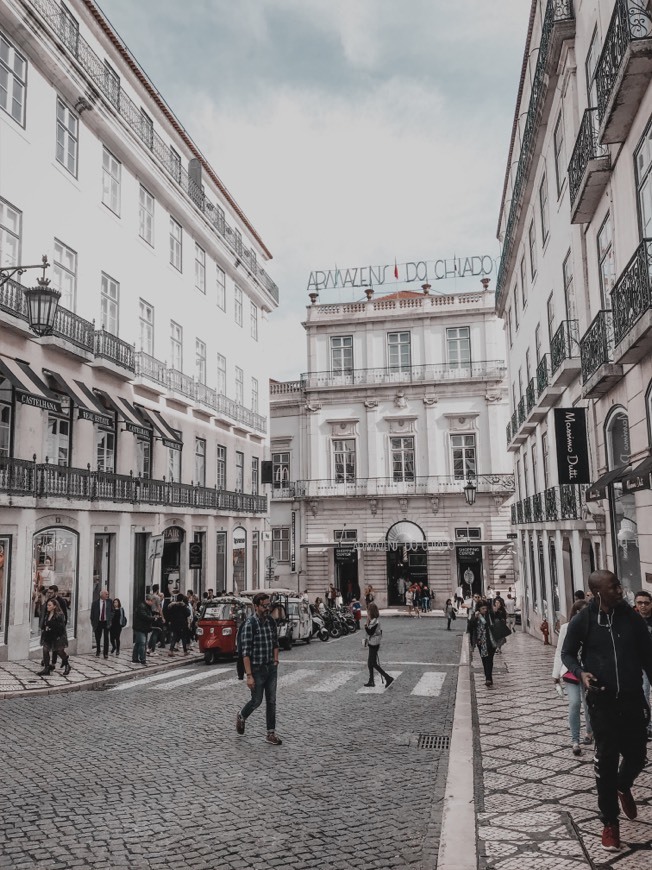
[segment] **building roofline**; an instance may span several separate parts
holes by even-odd
[[[273,259],[272,255],[260,236],[235,200],[232,195],[210,165],[166,102],[125,44],[107,17],[94,0],[82,0],[84,5],[142,85],[163,114],[195,157],[199,160],[203,168],[257,242],[268,259]]]

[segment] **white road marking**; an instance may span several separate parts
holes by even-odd
[[[300,670],[293,673],[284,675],[278,678],[277,687],[283,687],[292,685],[302,680],[306,677],[318,673],[314,670]]]
[[[206,668],[206,669],[188,676],[178,679],[166,684],[154,687],[156,690],[165,691],[184,685],[207,679],[213,676],[231,671],[231,668]]]
[[[421,677],[411,693],[412,695],[436,697],[440,695],[446,674],[441,672],[426,672]]]
[[[375,678],[375,687],[362,687],[356,692],[359,694],[381,694],[386,691],[386,687],[381,682],[380,675],[376,674]],[[388,674],[394,678],[394,681],[403,672],[399,671],[387,671]]]
[[[342,686],[354,676],[358,675],[362,672],[359,670],[357,671],[339,671],[306,690],[309,692],[322,692],[326,693],[334,691]]]
[[[327,659],[314,660],[304,659],[291,659],[284,656],[281,659],[281,665],[310,665],[315,664],[332,665],[341,664],[350,666],[352,662],[351,658],[345,660]],[[405,661],[392,660],[383,663],[394,666],[411,666],[434,667],[459,667],[459,662]],[[366,667],[366,653],[360,660],[360,667]]]
[[[135,679],[131,681],[121,683],[111,688],[110,691],[119,691],[126,690],[138,687],[175,676],[179,674],[188,672],[185,668],[181,668],[140,679]],[[134,671],[134,675],[139,672]]]
[[[228,679],[214,682],[209,685],[206,685],[197,687],[198,691],[216,691],[228,687],[236,685],[246,686],[246,682],[243,678],[242,682],[236,677]]]

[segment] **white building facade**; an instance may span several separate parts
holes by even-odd
[[[497,283],[497,311],[506,321],[512,413],[506,440],[514,459],[517,493],[512,519],[518,534],[520,571],[526,581],[528,626],[536,635],[544,619],[554,631],[568,617],[574,589],[584,588],[591,569],[606,568],[617,572],[630,599],[641,588],[651,589],[652,559],[650,469],[650,429],[652,414],[652,362],[650,240],[652,169],[652,14],[645,0],[597,0],[593,2],[533,0],[499,222],[502,257]],[[568,446],[555,433],[555,412],[572,411],[585,422],[586,438],[577,430],[573,453],[585,461],[585,472],[570,483],[564,470]]]
[[[321,597],[331,581],[348,601],[371,583],[381,606],[401,603],[398,579],[427,580],[439,608],[460,584],[479,593],[490,586],[508,589],[514,582],[507,501],[514,491],[505,444],[495,436],[507,422],[509,410],[505,378],[504,335],[494,310],[493,294],[482,291],[455,295],[431,294],[427,284],[423,293],[404,291],[376,298],[369,288],[366,301],[346,304],[318,304],[316,293],[306,315],[308,370],[298,381],[271,384],[272,527],[275,582]],[[476,489],[476,503],[469,508],[462,489],[470,479]]]
[[[278,306],[278,289],[262,266],[271,256],[254,228],[92,0],[0,1],[0,246],[0,436],[0,658],[23,658],[37,648],[42,589],[55,582],[70,605],[69,638],[73,652],[90,648],[90,604],[104,586],[130,611],[151,584],[198,592],[256,585],[262,576],[261,538],[268,506],[260,490],[260,469],[267,445],[268,388],[265,363],[267,315]],[[53,335],[39,338],[30,330],[22,287],[36,284],[37,272],[13,273],[12,266],[37,264],[45,252],[51,264],[46,274],[61,296]]]

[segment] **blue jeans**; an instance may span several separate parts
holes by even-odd
[[[254,677],[255,684],[251,692],[251,698],[240,712],[241,717],[245,720],[261,705],[264,693],[266,701],[266,724],[268,733],[274,731],[276,724],[276,696],[278,667],[273,664],[252,666],[252,673]]]
[[[584,708],[585,723],[587,735],[592,735],[592,730],[586,700],[586,693],[581,683],[575,683],[562,681],[566,690],[568,701],[568,721],[571,737],[571,743],[579,743],[580,737],[580,706]]]
[[[146,632],[134,631],[133,634],[134,645],[133,646],[132,661],[141,663],[142,664],[146,664],[146,652],[147,634]]]

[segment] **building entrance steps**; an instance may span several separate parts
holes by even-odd
[[[556,694],[551,674],[555,650],[524,633],[512,634],[495,661],[493,689],[487,689],[478,651],[473,654],[471,668],[473,700],[477,718],[476,751],[476,800],[479,866],[491,870],[575,870],[592,867],[616,867],[631,870],[652,866],[652,763],[639,776],[632,790],[640,810],[635,823],[621,817],[620,827],[623,850],[612,854],[601,848],[602,825],[598,817],[592,746],[583,746],[582,757],[573,756],[567,719],[567,701]]]

